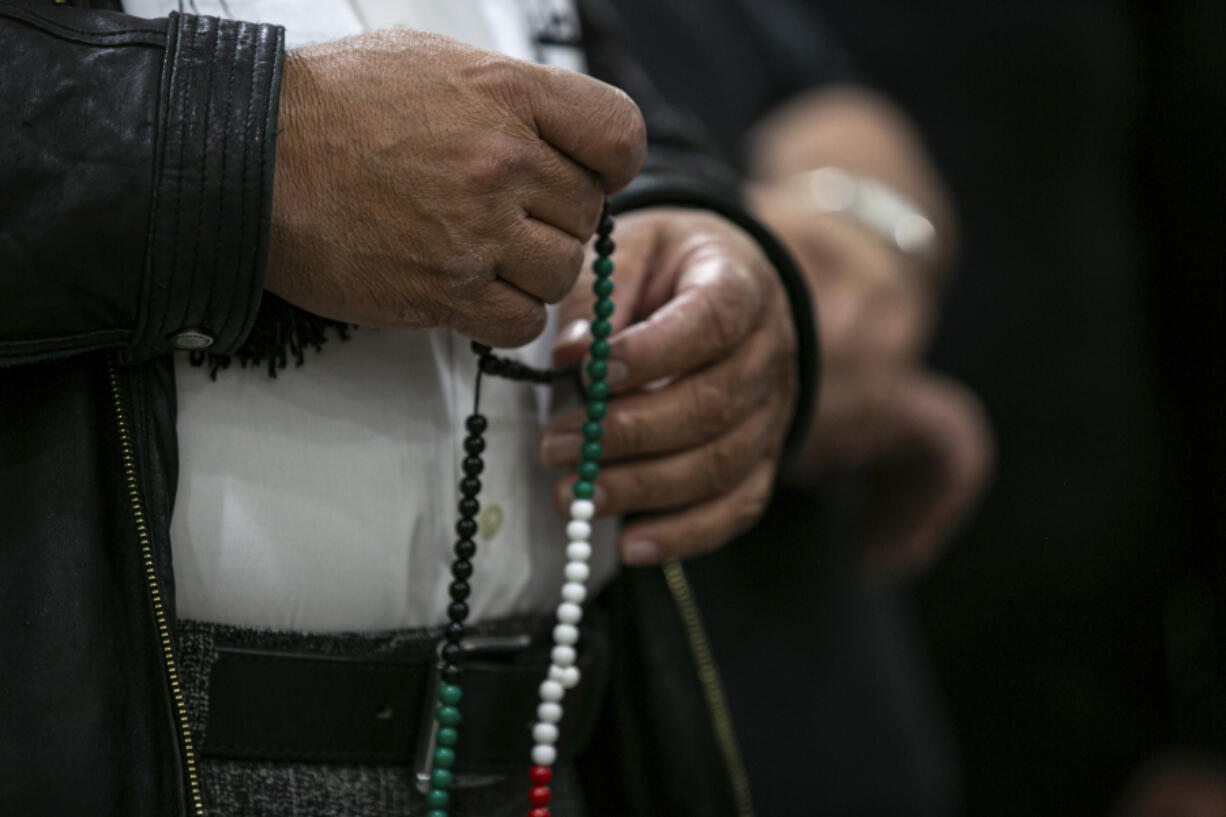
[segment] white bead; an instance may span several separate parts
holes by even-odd
[[[558,665],[551,665],[548,672],[548,679],[562,683],[563,683],[566,676],[563,667]]]
[[[577,582],[567,582],[562,587],[561,592],[561,596],[564,601],[580,604],[586,599],[586,586]]]
[[[569,561],[565,567],[564,572],[565,577],[568,581],[579,582],[583,582],[587,580],[590,574],[590,569],[586,563],[579,561]]]
[[[546,702],[559,702],[563,699],[565,692],[561,683],[553,680],[544,680],[540,687],[540,698]]]
[[[579,632],[575,625],[562,623],[554,627],[553,634],[553,640],[556,644],[567,645],[573,645],[578,642]]]
[[[533,739],[538,744],[553,744],[557,741],[559,732],[558,728],[554,723],[538,722],[533,729]]]
[[[590,521],[594,515],[594,504],[591,500],[581,499],[577,499],[571,502],[569,514],[572,519],[583,521]]]
[[[576,651],[573,647],[565,645],[554,646],[551,652],[551,660],[553,664],[563,668],[573,665],[577,657]]]
[[[567,547],[566,555],[569,560],[585,562],[591,557],[591,545],[587,542],[576,542],[571,542]]]
[[[589,539],[591,534],[591,527],[588,522],[580,520],[572,520],[567,525],[566,531],[568,538],[574,541],[585,541]]]
[[[537,714],[538,718],[541,722],[554,723],[561,721],[563,713],[562,707],[557,702],[542,702],[538,707]]]
[[[567,624],[578,624],[582,618],[582,608],[577,604],[569,602],[562,602],[557,609],[557,618],[559,622]]]
[[[553,746],[546,744],[536,744],[532,751],[532,759],[535,765],[550,766],[556,761],[556,751]]]
[[[580,681],[580,672],[578,668],[573,666],[563,668],[561,682],[566,689],[572,689],[578,685]]]

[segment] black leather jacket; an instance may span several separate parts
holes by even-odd
[[[154,21],[38,0],[0,0],[0,814],[146,817],[200,814],[191,744],[175,668],[174,585],[168,530],[177,477],[176,402],[171,352],[210,337],[213,351],[231,353],[245,340],[260,302],[267,244],[283,34],[280,28],[184,15]],[[802,400],[797,416],[807,416],[815,374],[815,341],[802,281],[778,245],[740,209],[726,175],[694,157],[681,125],[644,105],[656,141],[651,168],[619,201],[619,208],[677,202],[716,209],[752,231],[775,262],[791,295],[801,343]],[[602,17],[588,15],[588,56],[595,75],[618,82],[640,99],[634,72],[603,36]],[[712,803],[708,814],[734,813],[731,790],[699,769],[687,782]],[[691,698],[696,697],[685,679],[662,693]]]

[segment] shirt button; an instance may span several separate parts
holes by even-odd
[[[501,507],[495,503],[484,507],[479,514],[478,519],[478,528],[481,535],[484,539],[489,539],[496,535],[501,527],[503,520],[503,513]]]
[[[187,329],[174,334],[171,338],[172,345],[179,350],[201,350],[210,347],[215,339],[205,331],[198,329]]]

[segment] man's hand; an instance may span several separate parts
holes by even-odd
[[[625,563],[644,564],[693,555],[716,548],[756,522],[767,505],[776,472],[778,455],[794,410],[796,394],[795,334],[786,297],[777,275],[754,241],[721,217],[695,211],[655,209],[620,217],[616,232],[614,312],[607,380],[611,392],[602,441],[604,452],[594,498],[599,516],[632,515],[620,534],[619,549]],[[586,351],[592,298],[588,286],[579,286],[565,301],[555,361],[559,366],[577,362]],[[550,466],[572,465],[579,460],[581,411],[558,417],[542,434],[542,459]],[[562,478],[556,491],[560,510],[566,504],[572,478]]]
[[[823,363],[817,416],[791,482],[809,485],[828,478],[857,480],[860,505],[854,510],[852,534],[868,568],[879,576],[896,577],[917,571],[932,562],[980,497],[992,468],[992,436],[986,415],[977,397],[962,384],[923,369],[922,356],[934,318],[935,296],[923,270],[857,226],[821,212],[786,185],[758,185],[752,192],[756,213],[783,240],[806,273],[818,308]]]
[[[408,30],[390,30],[290,52],[286,57],[281,100],[267,289],[293,303],[324,316],[361,325],[398,329],[448,325],[475,339],[496,346],[518,346],[534,338],[545,325],[545,303],[555,303],[571,290],[606,194],[621,188],[637,173],[645,153],[645,127],[636,105],[621,91],[578,73],[530,64],[466,46],[447,38]]]

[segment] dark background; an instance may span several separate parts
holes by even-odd
[[[1069,2],[916,2],[912,0],[821,0],[817,5],[865,77],[901,104],[914,117],[957,200],[964,239],[957,279],[950,288],[931,362],[970,384],[984,397],[999,439],[997,481],[974,522],[918,590],[923,624],[960,751],[964,810],[969,815],[1104,814],[1127,779],[1154,754],[1174,746],[1222,753],[1226,746],[1226,544],[1223,540],[1223,274],[1226,3],[1149,4]]]

